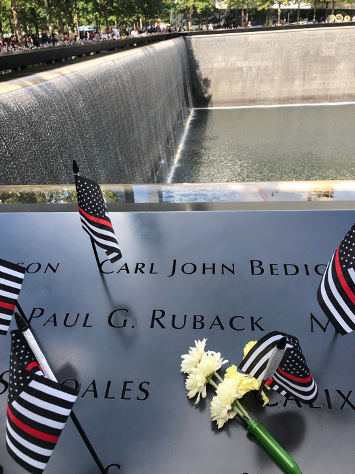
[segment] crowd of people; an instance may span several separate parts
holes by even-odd
[[[105,41],[148,36],[163,33],[180,32],[186,30],[182,27],[177,29],[168,25],[161,24],[157,26],[139,29],[133,28],[110,27],[99,31],[93,29],[80,31],[78,35],[68,31],[64,32],[59,31],[50,35],[47,33],[47,29],[44,27],[39,35],[31,34],[23,36],[20,40],[15,34],[3,39],[0,43],[0,49],[1,53],[29,50],[40,48],[44,48],[77,44],[83,44],[92,42]],[[316,23],[349,22],[355,22],[355,16],[336,14],[338,15],[328,15],[326,18],[322,17]],[[236,29],[242,27],[234,22],[231,24],[225,24],[217,29]],[[291,24],[284,18],[279,24],[276,19],[272,26],[281,26]],[[258,25],[253,19],[244,26],[250,28],[264,25]],[[203,26],[203,30],[212,30],[217,28],[212,23]],[[302,20],[303,24],[309,20]]]
[[[340,23],[355,22],[355,15],[352,16],[348,15],[343,16],[342,14],[338,14],[336,15],[327,15],[327,17],[321,16],[316,20],[316,23]],[[287,22],[286,18],[284,18],[284,19],[280,21],[280,25],[276,20],[274,26],[281,26],[286,25],[291,23]],[[300,19],[300,23],[304,24],[305,23],[313,23],[313,20],[308,20],[308,18],[304,19]]]
[[[315,22],[311,19],[306,18],[300,19],[299,23],[295,18],[290,17],[288,21],[286,18],[280,19],[280,23],[277,19],[271,21],[268,25],[258,23],[257,20],[253,19],[246,21],[243,26],[235,20],[231,22],[225,22],[223,26],[216,28],[221,30],[232,29],[251,28],[268,26],[272,27],[277,26],[283,26],[299,24],[322,23],[340,23],[355,22],[355,15],[350,16],[350,15],[343,16],[341,13],[336,15],[329,15],[325,18],[321,16],[317,18]],[[216,29],[212,24],[209,24],[202,27],[204,31]]]
[[[44,27],[39,35],[32,34],[23,36],[20,41],[16,35],[12,35],[7,38],[3,38],[0,44],[1,51],[2,53],[36,49],[77,44],[84,44],[92,42],[115,40],[127,38],[141,37],[164,33],[170,33],[176,31],[175,27],[171,28],[168,26],[163,25],[158,27],[152,27],[139,29],[133,28],[129,28],[125,29],[120,27],[110,28],[105,29],[99,32],[95,30],[87,31],[80,31],[78,35],[68,31],[64,32],[59,31],[50,35],[47,33],[47,29]]]

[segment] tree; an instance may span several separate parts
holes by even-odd
[[[37,35],[42,26],[48,25],[48,31],[52,33],[56,23],[60,31],[67,29],[78,32],[78,26],[85,23],[95,25],[97,29],[115,24],[124,24],[126,28],[135,22],[142,26],[143,21],[147,27],[149,22],[162,18],[164,22],[169,19],[172,0],[0,0],[0,36],[10,32],[19,34],[22,30],[27,32],[36,30]],[[187,9],[190,3],[194,4],[197,0],[187,0]]]
[[[317,0],[314,0],[314,6],[313,19],[313,23],[315,23],[316,19],[316,12],[317,4]]]
[[[312,4],[313,2],[313,20],[312,20],[314,24],[316,21],[316,17],[317,5],[317,1],[319,0],[308,0],[308,2]],[[327,6],[326,7],[327,9]]]
[[[64,28],[62,14],[61,10],[59,6],[59,2],[58,0],[54,0],[54,4],[57,15],[58,28],[62,33],[64,32]]]
[[[244,25],[244,13],[245,1],[243,0],[228,0],[227,3],[227,9],[230,10],[237,10],[241,9],[241,26],[243,29]]]
[[[213,11],[218,11],[218,16],[219,14],[218,20],[218,24],[220,24],[221,14],[221,10],[224,9],[225,5],[224,0],[213,0],[214,6]],[[254,0],[250,0],[252,1]]]
[[[268,8],[269,6],[275,4],[273,3],[277,3],[278,7],[278,22],[279,26],[281,22],[281,9],[282,5],[286,6],[289,4],[289,0],[276,0],[275,2],[272,0],[266,0],[268,1],[263,0],[259,0],[259,4],[258,8],[259,10]]]
[[[7,14],[10,9],[10,4],[9,0],[0,0],[0,35],[2,39],[4,36],[5,24],[6,26],[7,20]]]
[[[301,0],[290,0],[291,5],[292,4],[297,3],[297,23],[301,22],[300,21],[300,8]]]
[[[47,19],[48,29],[51,35],[53,33],[52,28],[52,24],[49,11],[49,7],[48,0],[43,0],[44,2],[46,13]]]
[[[271,0],[264,1],[254,0],[228,0],[227,7],[229,9],[237,9],[235,10],[241,9],[241,26],[243,27],[247,26],[248,22],[249,14],[249,9],[253,8],[264,9],[268,8],[270,6]],[[245,22],[243,21],[245,17]],[[245,15],[244,13],[245,10]]]
[[[109,28],[108,16],[108,8],[109,8],[108,4],[108,0],[95,0],[98,7],[102,12],[104,16],[106,29]]]
[[[195,4],[196,12],[200,15],[202,15],[205,19],[207,25],[208,23],[208,18],[210,13],[215,10],[215,5],[213,1],[214,0],[196,0]]]
[[[246,11],[246,16],[245,20],[246,26],[248,25],[249,13],[249,9],[250,9],[254,8],[258,6],[258,4],[257,0],[245,0],[245,3],[244,3]]]
[[[11,0],[11,8],[15,26],[17,36],[20,43],[21,43],[22,39],[21,32],[21,28],[18,15],[17,7],[15,1],[16,0]]]
[[[282,24],[281,23],[281,8],[283,4],[285,6],[288,5],[288,0],[276,0],[276,2],[278,5],[278,25]]]
[[[181,12],[184,12],[188,17],[188,28],[189,32],[191,30],[192,22],[192,15],[196,7],[195,2],[196,4],[195,0],[177,0],[175,4],[176,9]]]

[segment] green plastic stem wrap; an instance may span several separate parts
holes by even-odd
[[[280,465],[290,474],[302,474],[297,464],[293,459],[277,442],[265,429],[257,419],[254,419],[248,426],[248,432],[255,436],[259,441],[269,452]]]

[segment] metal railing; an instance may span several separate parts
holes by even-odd
[[[36,49],[36,50],[5,53],[0,55],[0,71],[11,69],[23,68],[38,64],[44,64],[71,58],[76,57],[81,57],[106,51],[123,50],[137,46],[147,45],[180,36],[180,33],[171,33],[167,34],[159,34],[145,37],[131,38],[116,40],[111,40],[64,46],[60,46]]]

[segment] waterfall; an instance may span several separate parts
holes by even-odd
[[[36,75],[25,78],[21,83],[32,83],[17,90],[0,95],[0,154],[1,166],[0,185],[35,184],[66,184],[73,183],[72,160],[76,159],[80,166],[81,173],[100,183],[158,183],[166,180],[178,149],[191,106],[190,73],[186,47],[183,37],[81,63],[79,67],[69,66],[70,73],[58,68],[56,77],[39,81]]]

